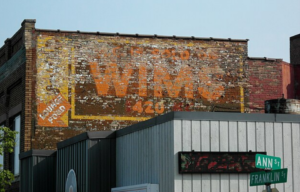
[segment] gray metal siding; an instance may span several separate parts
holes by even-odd
[[[57,178],[56,182],[57,188],[56,192],[64,192],[65,190],[65,184],[68,173],[72,168],[75,172],[77,181],[77,191],[80,192],[84,192],[88,191],[88,160],[87,141],[85,140],[63,148],[59,149],[57,153]]]
[[[118,137],[116,140],[116,173],[117,171],[116,180],[116,185],[117,187],[147,183],[159,184],[159,191],[166,192],[174,192],[174,173],[173,171],[175,166],[173,160],[175,157],[173,153],[174,142],[173,137],[174,132],[173,126],[173,122],[171,121],[157,125],[153,127]]]
[[[175,192],[202,192],[206,191],[219,192],[237,191],[260,192],[265,188],[264,186],[250,187],[249,178],[250,174],[178,174],[178,152],[191,150],[200,151],[220,151],[245,152],[250,150],[255,151],[266,151],[268,155],[281,157],[282,161],[282,168],[288,168],[288,183],[272,185],[270,186],[275,187],[280,191],[286,191],[284,192],[297,191],[300,187],[299,181],[300,173],[300,165],[299,161],[300,157],[300,130],[299,123],[284,123],[262,122],[247,122],[225,121],[200,121],[178,120],[174,120],[174,160]]]

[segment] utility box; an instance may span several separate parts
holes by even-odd
[[[295,114],[299,115],[300,113],[300,100],[296,99],[288,99],[280,98],[282,99],[277,99],[269,100],[265,101],[265,113],[272,113],[289,114]]]
[[[143,184],[139,185],[127,186],[124,187],[112,188],[111,192],[159,192],[159,188],[158,184]]]

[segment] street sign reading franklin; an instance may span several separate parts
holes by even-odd
[[[266,172],[266,171],[250,173],[250,186],[254,186],[261,185],[279,183],[283,183],[287,182],[287,168],[283,169],[282,169],[270,171]]]
[[[278,157],[264,155],[260,154],[256,154],[255,159],[255,164],[256,168],[268,169],[277,170],[275,169],[280,169],[281,167],[281,159]]]

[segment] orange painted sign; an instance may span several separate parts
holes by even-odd
[[[55,98],[48,103],[47,104],[43,103],[42,102],[38,103],[38,108],[37,106],[38,112],[38,124],[42,126],[55,127],[67,127],[67,125],[61,120],[61,116],[68,112],[68,111],[71,107],[69,103],[65,100],[61,94],[58,94]]]

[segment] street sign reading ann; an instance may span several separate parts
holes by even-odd
[[[279,183],[283,183],[287,182],[287,168],[283,169],[279,169],[279,170],[268,171],[256,172],[250,173],[250,186],[254,186],[261,185]]]
[[[268,169],[277,170],[275,169],[280,169],[281,167],[281,159],[279,157],[269,156],[261,154],[256,154],[255,159],[255,164],[256,168]]]

